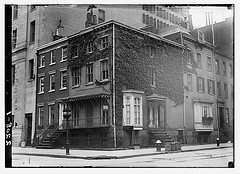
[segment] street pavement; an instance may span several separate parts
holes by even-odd
[[[165,153],[177,153],[204,150],[205,150],[227,148],[233,147],[233,143],[223,143],[218,146],[215,144],[198,145],[194,145],[182,146],[181,150],[175,151],[165,151],[165,148],[161,148],[161,153],[160,151],[156,151],[156,148],[146,148],[138,149],[116,150],[107,151],[99,150],[86,150],[70,149],[70,155],[66,155],[66,150],[64,149],[38,149],[31,147],[12,147],[12,154],[15,155],[21,155],[38,156],[49,157],[62,158],[83,159],[120,159],[145,156],[157,155]]]

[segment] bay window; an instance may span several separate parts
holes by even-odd
[[[123,110],[123,114],[124,126],[142,126],[143,123],[142,118],[142,97],[143,92],[142,91],[128,90],[124,90],[123,93],[123,106],[124,104]]]

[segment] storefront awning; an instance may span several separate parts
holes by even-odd
[[[69,102],[71,102],[72,101],[88,99],[95,98],[103,97],[107,97],[111,95],[111,92],[107,90],[103,87],[97,87],[95,88],[94,88],[78,90],[68,98],[63,100]]]

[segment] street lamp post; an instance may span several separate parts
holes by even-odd
[[[69,147],[70,143],[69,142],[68,127],[69,119],[71,116],[71,110],[68,108],[67,108],[63,110],[63,116],[66,120],[67,135],[66,144],[66,155],[70,155],[69,151]]]

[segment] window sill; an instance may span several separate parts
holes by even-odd
[[[150,84],[150,87],[155,88],[156,88],[156,85],[154,85]]]
[[[43,66],[39,67],[39,69],[41,69],[45,67],[46,66]]]
[[[210,95],[215,96],[215,94],[211,93],[207,93]]]
[[[57,63],[55,62],[50,64],[49,65],[49,66],[54,65]]]
[[[102,80],[98,81],[101,83],[105,82],[109,82],[111,80],[107,79]]]
[[[84,85],[87,86],[93,85],[93,82],[90,82],[88,83]]]
[[[208,72],[212,72],[213,71],[208,69]]]
[[[41,92],[37,94],[41,95],[39,94],[44,94],[44,92]]]
[[[66,88],[60,88],[62,89],[58,89],[61,91],[68,89]]]
[[[61,60],[60,63],[68,61],[67,60],[66,58],[65,60]]]
[[[34,78],[32,78],[27,81],[30,82],[34,81]]]
[[[72,89],[80,87],[80,85],[75,85],[71,87],[73,88]]]
[[[197,92],[203,94],[205,92],[199,91]]]
[[[55,92],[55,90],[49,90],[51,91],[47,91],[50,93]]]

